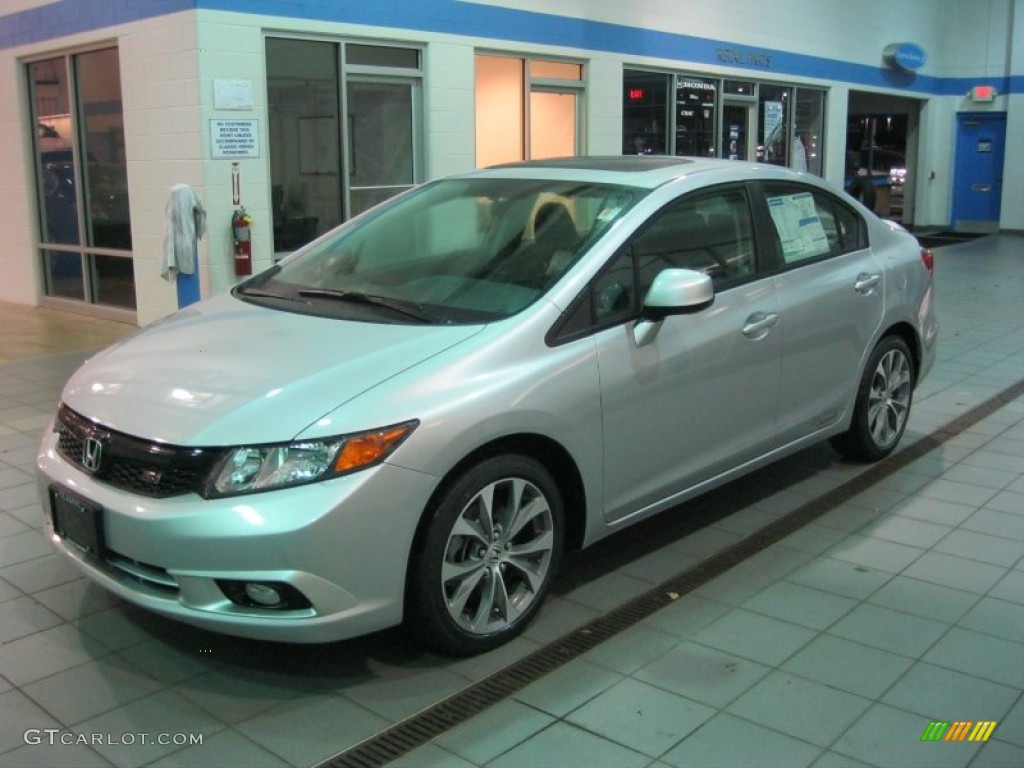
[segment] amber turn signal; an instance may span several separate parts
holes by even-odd
[[[334,468],[336,472],[343,473],[364,467],[382,460],[394,450],[413,430],[415,423],[407,423],[376,431],[355,435],[347,439],[336,460]]]

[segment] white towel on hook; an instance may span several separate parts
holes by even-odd
[[[178,184],[171,187],[165,211],[165,234],[163,256],[161,264],[161,276],[168,281],[175,273],[190,274],[195,273],[196,261],[197,241],[205,235],[206,223],[206,213],[195,191],[188,184]]]

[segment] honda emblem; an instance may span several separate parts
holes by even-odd
[[[84,468],[93,473],[97,472],[100,468],[103,450],[103,443],[98,439],[91,437],[85,439],[82,451],[81,462]]]

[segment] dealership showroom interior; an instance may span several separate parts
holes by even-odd
[[[0,768],[626,767],[1024,767],[1024,125],[1024,0],[0,0]]]

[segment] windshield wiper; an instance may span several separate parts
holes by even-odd
[[[438,318],[427,313],[417,306],[401,301],[364,293],[334,289],[318,288],[301,289],[297,292],[299,296],[309,298],[326,298],[384,308],[413,319],[425,323],[436,323]]]
[[[291,296],[284,295],[267,291],[239,287],[234,289],[235,293],[244,297],[263,298],[294,302],[298,302],[299,300]]]

